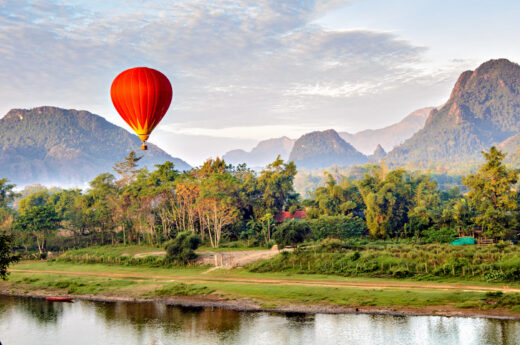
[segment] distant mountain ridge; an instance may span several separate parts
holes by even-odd
[[[260,141],[250,152],[240,149],[229,151],[223,157],[226,163],[236,165],[246,163],[248,167],[259,168],[264,167],[274,161],[279,154],[283,160],[287,160],[289,156],[295,141],[285,136],[280,138],[276,138]]]
[[[45,106],[32,109],[13,109],[0,119],[0,177],[5,177],[18,184],[30,184],[34,183],[82,185],[100,173],[111,171],[115,162],[123,160],[132,149],[144,158],[140,161],[141,166],[153,167],[154,164],[161,164],[168,160],[173,162],[178,170],[186,170],[191,168],[184,160],[172,157],[153,144],[148,145],[148,151],[141,151],[138,137],[96,115],[87,111],[69,110],[55,107]]]
[[[378,150],[377,157],[373,157],[377,161],[381,160],[386,154],[389,151],[409,138],[423,127],[427,117],[434,107],[427,107],[416,110],[397,123],[380,129],[369,129],[353,134],[345,132],[338,132],[339,136],[358,151],[368,156],[372,157],[375,151]],[[279,154],[283,160],[288,160],[292,149],[296,140],[285,137],[275,138],[260,141],[250,152],[240,149],[232,150],[223,155],[223,159],[229,164],[238,165],[246,162],[247,166],[257,169],[264,167],[273,161]]]
[[[358,132],[354,134],[343,132],[338,133],[342,138],[353,146],[359,151],[367,155],[373,153],[377,146],[381,145],[384,150],[388,152],[411,137],[418,131],[423,128],[426,120],[431,111],[436,108],[432,107],[426,107],[417,110],[408,115],[399,122],[383,128],[377,129],[369,129]]]
[[[351,145],[341,138],[335,130],[330,129],[325,131],[317,131],[306,134],[299,138],[295,143],[290,155],[289,160],[294,162],[298,168],[312,169],[321,168],[325,168],[333,165],[348,166],[356,164],[363,164],[368,161],[367,157],[358,151]]]
[[[441,165],[445,166],[448,170],[454,167],[481,160],[481,150],[488,150],[490,146],[500,144],[520,132],[520,66],[505,59],[486,61],[475,70],[463,72],[458,79],[447,102],[439,109],[431,112],[426,122],[425,127],[388,154],[386,161],[393,165],[406,165],[420,169],[426,169]],[[502,145],[512,152],[515,141],[510,140],[510,145]]]

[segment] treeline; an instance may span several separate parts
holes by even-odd
[[[116,244],[146,244],[158,246],[182,233],[188,232],[198,235],[203,243],[217,248],[223,241],[240,241],[249,246],[269,246],[276,242],[281,246],[295,245],[308,241],[321,241],[328,238],[344,240],[363,237],[416,239],[422,242],[446,242],[462,235],[476,235],[494,240],[505,239],[516,240],[519,228],[518,195],[517,188],[518,172],[503,165],[504,154],[494,147],[484,153],[486,161],[477,172],[464,178],[465,194],[457,188],[440,191],[436,181],[429,175],[409,172],[402,169],[388,171],[382,166],[364,166],[364,175],[339,181],[330,174],[325,185],[317,188],[311,198],[302,201],[294,191],[293,183],[297,170],[292,162],[287,163],[278,158],[259,173],[249,169],[245,165],[235,166],[226,165],[222,159],[209,160],[199,167],[180,174],[171,162],[155,166],[154,170],[138,169],[139,158],[133,152],[123,161],[114,165],[114,173],[101,174],[91,181],[87,190],[67,189],[27,188],[20,193],[14,193],[14,186],[4,179],[0,181],[0,230],[14,235],[14,245],[26,252],[37,251],[43,255],[49,250],[56,251],[93,245]],[[285,221],[276,225],[276,215],[283,211],[293,213],[297,210],[306,210],[306,219]]]
[[[241,239],[257,244],[261,242],[270,243],[275,214],[286,208],[299,205],[293,189],[293,180],[296,173],[295,165],[278,159],[258,174],[244,166],[227,166],[221,159],[209,160],[200,167],[180,174],[171,162],[155,166],[154,170],[138,169],[139,157],[133,152],[123,161],[114,165],[115,174],[105,173],[99,175],[89,183],[89,188],[84,192],[78,189],[52,189],[31,187],[23,191],[21,196],[13,191],[14,186],[3,180],[0,189],[4,205],[2,209],[3,228],[14,235],[16,244],[27,252],[36,249],[43,255],[49,250],[53,251],[89,245],[120,244],[147,244],[160,246],[181,231],[190,231],[199,235],[201,240],[217,248],[223,237],[234,240]],[[8,204],[15,205],[9,209]]]
[[[518,170],[508,168],[503,164],[504,154],[492,146],[489,152],[484,152],[485,162],[476,173],[465,177],[462,182],[468,192],[463,194],[458,187],[447,190],[439,190],[437,183],[430,175],[409,172],[402,169],[388,171],[382,166],[370,166],[362,179],[343,179],[340,184],[331,175],[325,185],[317,188],[312,199],[302,201],[307,209],[307,218],[320,219],[325,216],[340,217],[338,221],[344,221],[348,215],[354,221],[363,220],[370,236],[374,238],[418,238],[425,242],[446,242],[456,237],[465,235],[472,236],[476,234],[492,240],[505,239],[516,240],[519,229],[518,191],[516,187],[518,179]],[[328,224],[323,229],[334,227]],[[309,234],[312,227],[309,223]]]

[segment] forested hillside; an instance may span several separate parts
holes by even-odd
[[[333,165],[348,166],[356,164],[362,164],[367,162],[367,157],[358,151],[351,145],[346,142],[340,137],[336,131],[331,129],[321,132],[317,131],[306,134],[298,139],[295,143],[290,155],[289,160],[294,161],[298,168],[314,169],[317,168],[325,168]]]
[[[438,110],[432,111],[426,122],[425,127],[402,145],[391,151],[387,157],[387,162],[397,166],[405,164],[413,168],[421,169],[443,167],[448,170],[459,169],[463,166],[473,166],[481,160],[480,152],[507,139],[520,131],[520,66],[505,59],[487,61],[474,71],[467,71],[461,74],[455,85],[448,101]]]
[[[173,162],[178,170],[185,170],[191,167],[183,161],[172,157],[151,143],[148,151],[139,151],[140,141],[138,137],[96,115],[85,111],[69,110],[53,107],[40,107],[32,109],[13,109],[0,120],[0,175],[18,184],[46,183],[82,185],[100,173],[111,169],[113,163],[133,150],[138,150],[143,157],[140,164],[152,167],[168,160]]]

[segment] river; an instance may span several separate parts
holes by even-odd
[[[326,345],[330,344],[367,345],[376,344],[395,345],[416,344],[440,344],[444,345],[459,344],[520,344],[520,321],[472,318],[421,316],[351,315],[243,312],[214,308],[191,308],[168,306],[158,303],[141,303],[76,301],[72,303],[48,303],[43,299],[0,296],[0,340],[3,345],[61,345],[104,344],[144,345],[181,344],[185,345],[234,344],[304,345],[309,344]]]

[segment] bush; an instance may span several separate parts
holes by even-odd
[[[275,232],[273,233],[273,237],[277,245],[281,248],[288,246],[293,246],[299,244],[303,242],[309,237],[310,231],[310,227],[308,221],[289,221],[283,223],[277,227]]]
[[[367,231],[365,223],[361,218],[351,215],[346,216],[325,216],[310,221],[313,238],[316,240],[321,240],[325,238],[334,238],[342,240],[346,240],[352,238],[358,238],[366,235]]]
[[[457,233],[456,229],[446,228],[437,229],[431,228],[422,232],[423,240],[427,243],[448,243],[456,239]]]
[[[179,233],[175,238],[167,242],[165,247],[166,251],[166,262],[173,262],[182,264],[186,264],[190,261],[194,260],[196,257],[195,251],[199,246],[201,244],[201,240],[200,236],[188,231]]]

